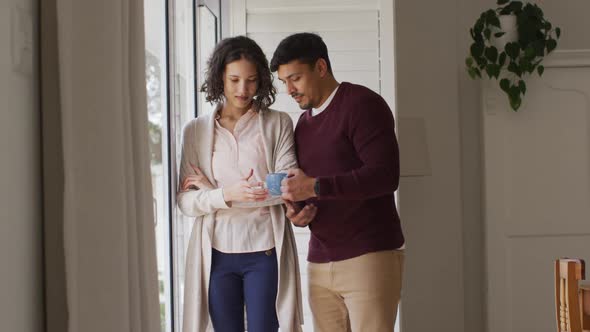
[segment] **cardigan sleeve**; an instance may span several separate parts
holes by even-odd
[[[295,146],[293,130],[293,122],[287,113],[275,111],[279,114],[280,131],[276,139],[276,143],[274,151],[274,156],[275,172],[285,172],[290,169],[298,167],[295,149]]]
[[[183,133],[183,138],[181,156],[181,160],[179,172],[179,187],[177,191],[177,204],[182,213],[187,216],[194,217],[202,216],[208,214],[213,213],[220,209],[226,209],[230,208],[225,202],[221,188],[209,189],[199,189],[195,190],[191,189],[187,191],[181,191],[180,185],[188,175],[196,175],[191,164],[199,168],[199,162],[197,153],[198,149],[196,139],[196,134],[197,120],[194,120],[185,126]]]

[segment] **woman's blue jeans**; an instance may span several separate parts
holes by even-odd
[[[209,291],[209,310],[215,332],[245,332],[244,319],[244,304],[246,309],[248,332],[277,332],[279,327],[276,311],[276,302],[278,278],[277,253],[274,249],[259,252],[230,254],[221,252],[213,249]]]

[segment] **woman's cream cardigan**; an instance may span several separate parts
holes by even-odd
[[[192,190],[178,193],[177,203],[182,213],[195,219],[189,243],[186,262],[183,319],[183,332],[206,332],[213,331],[208,308],[208,292],[211,263],[211,239],[215,225],[214,221],[215,211],[226,207],[220,188]],[[270,208],[278,266],[278,290],[276,303],[277,313],[281,332],[301,331],[303,321],[300,277],[296,245],[291,224],[286,217],[280,200],[276,200]],[[294,144],[292,119],[285,113],[272,110],[265,110],[259,112],[259,119],[266,151],[266,161],[269,172],[282,172],[297,166]],[[180,179],[188,175],[194,174],[190,164],[198,166],[216,188],[212,173],[212,160],[215,119],[214,112],[194,119],[184,127]]]

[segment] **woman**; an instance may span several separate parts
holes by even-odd
[[[183,332],[219,331],[245,331],[244,306],[246,313],[248,331],[256,332],[277,331],[280,324],[281,331],[301,331],[302,318],[300,280],[296,246],[291,225],[286,218],[281,199],[268,197],[268,191],[260,184],[268,173],[283,172],[296,166],[292,122],[288,114],[267,109],[274,102],[276,91],[272,85],[273,77],[268,67],[268,61],[259,46],[251,39],[241,36],[223,40],[216,47],[208,63],[207,77],[201,89],[207,95],[206,100],[218,105],[212,114],[200,116],[189,123],[184,130],[179,182],[178,205],[183,214],[196,218],[188,248],[186,268]]]

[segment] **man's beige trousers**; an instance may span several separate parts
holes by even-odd
[[[308,263],[308,273],[309,301],[312,313],[315,332],[360,332],[364,331],[377,332],[392,332],[396,320],[398,304],[400,299],[404,258],[404,250],[390,250],[370,253],[346,260],[326,263]]]

